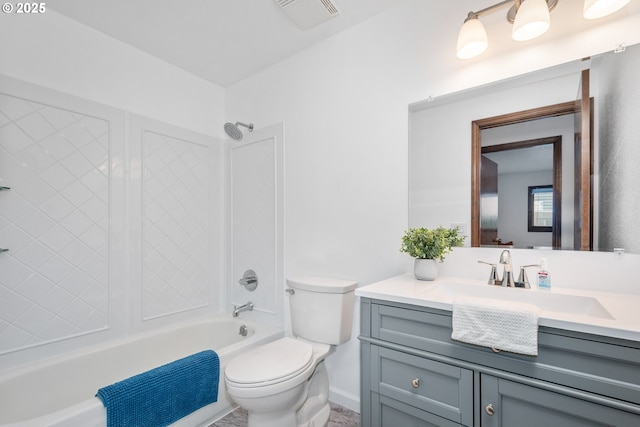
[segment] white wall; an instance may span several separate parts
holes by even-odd
[[[398,6],[227,89],[227,115],[253,121],[257,127],[285,121],[285,276],[306,273],[353,279],[364,285],[411,269],[412,261],[398,251],[402,232],[407,226],[407,174],[408,104],[435,95],[439,95],[554,65],[611,49],[620,40],[630,44],[639,42],[640,8],[636,1],[616,17],[597,22],[587,22],[578,17],[572,31],[564,32],[559,24],[544,38],[514,46],[515,42],[501,41],[494,33],[502,31],[503,15],[490,20],[496,24],[486,25],[493,45],[482,57],[466,62],[455,60],[455,46],[458,29],[467,13],[477,7],[474,1],[441,2],[437,14],[429,13],[430,4],[421,0],[401,1]],[[328,361],[333,400],[356,409],[359,396],[358,325],[356,320],[351,341],[340,348]],[[452,158],[450,173],[453,180],[461,173],[467,184],[469,157]],[[564,2],[560,2],[551,19],[564,16]]]
[[[29,15],[2,14],[0,22],[0,46],[0,74],[15,78],[179,126],[216,137],[222,137],[223,133],[225,92],[222,88],[195,76],[47,8],[46,13]]]

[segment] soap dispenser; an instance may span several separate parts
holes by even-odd
[[[540,271],[538,273],[538,289],[544,289],[549,290],[551,287],[551,277],[548,271],[547,262],[547,258],[542,258],[540,263],[541,267]]]

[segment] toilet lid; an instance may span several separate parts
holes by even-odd
[[[225,370],[225,375],[228,380],[238,384],[256,384],[288,379],[309,366],[312,362],[313,349],[310,344],[286,337],[251,349],[235,357],[230,361]]]

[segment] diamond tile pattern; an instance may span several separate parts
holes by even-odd
[[[234,304],[243,304],[250,300],[258,303],[255,308],[272,313],[277,309],[276,258],[276,184],[275,139],[269,138],[258,142],[232,148],[232,193],[233,249],[232,278],[241,279],[245,270],[252,269],[258,274],[259,286],[252,293],[240,286],[232,286],[232,296]]]
[[[208,214],[209,198],[208,147],[195,143],[144,130],[142,143],[143,151],[143,292],[142,300],[143,316],[145,320],[208,305],[208,289],[207,285],[208,269],[208,239],[209,233]]]
[[[79,113],[0,93],[0,185],[11,187],[9,191],[0,191],[0,246],[11,250],[0,254],[0,354],[18,349],[103,329],[108,324],[109,160],[110,129],[108,121]]]

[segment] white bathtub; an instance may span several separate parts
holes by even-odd
[[[205,349],[214,349],[220,357],[221,373],[217,402],[206,406],[174,423],[172,427],[194,427],[207,426],[234,408],[226,393],[223,376],[224,368],[232,357],[247,348],[280,338],[283,334],[283,330],[227,315],[166,329],[152,334],[145,334],[110,345],[102,345],[65,357],[26,366],[0,375],[0,427],[106,427],[106,411],[100,399],[94,396],[99,388]],[[246,337],[239,335],[240,325],[246,325],[248,332]]]

